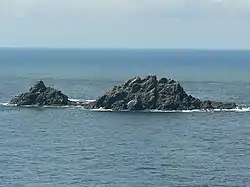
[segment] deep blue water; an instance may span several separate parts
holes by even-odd
[[[123,80],[135,75],[156,74],[159,76],[169,76],[181,80],[217,80],[230,81],[237,80],[244,81],[250,78],[249,70],[250,66],[249,60],[250,58],[250,51],[200,51],[160,50],[79,50],[53,49],[49,50],[27,49],[0,49],[0,53],[1,75],[18,76],[34,77],[38,78],[42,77],[65,78],[73,78],[98,79],[102,78],[114,80]]]
[[[250,186],[250,112],[211,112],[173,113],[137,113],[115,112],[97,112],[85,110],[78,108],[63,108],[59,109],[45,108],[20,108],[0,106],[0,186],[21,187],[38,186],[69,187],[90,186],[107,187],[147,187],[156,186],[162,187],[171,186],[175,187],[208,186]],[[250,51],[195,51],[155,50],[77,50],[55,49],[51,50],[39,49],[0,49],[0,103],[6,103],[15,95],[26,90],[39,79],[43,79],[47,84],[62,90],[71,98],[84,99],[95,99],[116,84],[121,83],[128,78],[139,75],[155,74],[160,77],[164,76],[179,80],[187,92],[202,99],[207,99],[227,101],[234,101],[242,105],[250,106]]]

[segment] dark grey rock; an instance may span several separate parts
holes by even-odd
[[[213,101],[207,100],[208,101],[203,101],[201,105],[201,108],[204,109],[232,109],[237,107],[238,106],[234,103],[226,103]]]
[[[168,83],[168,79],[166,78],[161,78],[158,83],[161,84],[163,84]]]
[[[125,82],[124,84],[116,86],[97,100],[92,102],[86,101],[70,101],[67,96],[60,91],[50,87],[46,87],[42,81],[38,81],[35,85],[30,88],[28,92],[21,94],[13,98],[10,102],[10,104],[16,104],[17,106],[32,105],[37,105],[42,106],[46,105],[55,106],[63,106],[68,105],[77,106],[81,106],[88,109],[101,108],[110,109],[120,111],[124,110],[135,111],[156,109],[161,110],[185,110],[202,109],[206,110],[219,109],[232,109],[237,107],[235,103],[228,103],[212,101],[208,100],[204,101],[187,94],[178,82],[172,79],[162,78],[159,81],[156,76],[148,76],[144,78],[135,77]]]
[[[136,111],[143,110],[143,105],[141,99],[137,98],[138,99],[134,99],[128,102],[127,106],[128,110],[132,111]]]
[[[30,88],[30,89],[27,93],[23,93],[17,96],[10,101],[10,104],[16,104],[17,106],[32,105],[37,105],[41,106],[46,105],[54,105],[61,106],[70,104],[70,102],[67,96],[65,95],[60,91],[50,87],[46,87],[43,82],[44,81],[38,81],[35,85]]]
[[[172,79],[162,78],[158,80],[156,76],[148,76],[144,78],[135,77],[125,82],[124,84],[116,86],[110,91],[109,91],[97,100],[95,104],[92,105],[93,108],[103,108],[117,110],[129,110],[133,111],[142,110],[154,109],[163,110],[184,110],[203,109],[207,110],[214,109],[229,109],[236,108],[236,103],[227,103],[211,101],[202,101],[199,99],[187,94],[178,82]]]
[[[44,92],[47,88],[44,84],[44,82],[40,80],[41,81],[38,81],[35,85],[30,88],[29,92],[32,93],[40,93]]]

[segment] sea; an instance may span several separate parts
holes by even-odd
[[[211,187],[246,187],[250,185],[250,51],[226,50],[176,50],[154,49],[60,49],[0,48],[0,183],[0,187]],[[116,85],[136,76],[146,76],[155,75],[174,79],[179,81],[187,93],[202,99],[235,102],[242,107],[234,110],[216,111],[176,111],[116,112],[101,110],[88,110],[78,107],[51,108],[43,107],[15,107],[6,105],[15,95],[26,91],[39,80],[43,80],[46,85],[54,87],[60,90],[72,99],[87,100],[94,100]]]

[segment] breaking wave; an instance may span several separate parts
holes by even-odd
[[[77,99],[69,99],[69,101],[76,102],[93,102],[97,100],[91,100]]]
[[[196,113],[201,112],[250,112],[250,107],[238,107],[234,109],[221,109],[205,110],[196,110],[198,109],[194,110],[174,110],[170,111],[156,110],[149,110],[149,112],[167,113],[191,113],[198,112]]]
[[[0,103],[0,106],[15,106],[17,105],[6,103]]]

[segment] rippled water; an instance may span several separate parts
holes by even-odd
[[[24,108],[0,106],[0,186],[7,187],[59,187],[63,186],[71,187],[90,186],[107,187],[145,187],[157,186],[161,187],[171,186],[175,187],[210,186],[250,186],[250,112],[203,112],[181,113],[155,113],[103,112],[84,110],[80,108]],[[70,68],[73,64],[65,62],[63,66],[68,68],[68,72],[60,75],[67,70],[54,67],[57,71],[50,72],[51,68],[47,65],[42,72],[33,67],[29,70],[24,66],[13,74],[12,67],[5,64],[5,73],[0,74],[1,79],[0,86],[0,102],[7,102],[16,94],[26,90],[39,78],[44,79],[47,84],[63,90],[70,98],[81,99],[95,99],[113,85],[123,82],[125,77],[130,77],[128,72],[132,64],[122,71],[120,77],[112,76],[112,71],[106,72],[111,76],[104,78],[96,73],[95,78],[76,76]],[[210,99],[228,101],[234,101],[242,105],[250,106],[250,82],[245,75],[238,72],[249,70],[249,66],[243,66],[228,68],[221,65],[221,78],[217,77],[215,81],[211,72],[211,79],[202,80],[202,73],[208,66],[201,66],[195,71],[186,66],[179,64],[175,71],[181,66],[188,75],[183,76],[179,74],[181,85],[191,94],[202,99]],[[163,65],[155,69],[144,67],[142,71],[151,71],[157,74]],[[92,65],[102,68],[107,71],[111,65],[103,65],[97,62]],[[232,72],[233,80],[227,81],[228,72]],[[87,67],[79,66],[83,73],[88,71]],[[88,59],[80,57],[83,62]],[[218,67],[212,66],[210,71]],[[62,60],[58,55],[57,60]],[[190,77],[186,81],[184,77]],[[170,66],[166,65],[166,69]]]
[[[243,186],[250,183],[249,173],[250,169],[249,163],[250,155],[249,147],[250,143],[249,113],[222,112],[218,113],[137,113],[93,112],[76,109],[35,109],[1,108],[1,123],[0,140],[1,144],[0,163],[0,178],[2,186],[125,186],[193,186],[198,185],[203,186],[207,185],[216,186]]]

